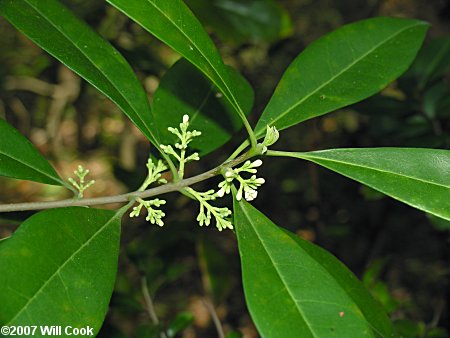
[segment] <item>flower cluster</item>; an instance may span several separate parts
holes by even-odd
[[[217,193],[217,196],[222,197],[226,194],[229,194],[234,180],[238,181],[240,185],[236,195],[236,200],[240,201],[244,195],[245,200],[250,201],[254,200],[257,196],[257,188],[261,186],[265,182],[264,178],[257,178],[255,174],[258,172],[256,168],[262,166],[262,161],[258,159],[252,162],[249,160],[244,163],[240,168],[230,168],[226,170],[224,174],[225,180],[219,183],[218,187],[220,188]],[[253,174],[250,178],[246,179],[241,176],[242,173],[248,173]]]
[[[170,132],[178,137],[179,141],[175,144],[175,148],[179,149],[179,153],[170,145],[160,145],[160,147],[166,154],[171,155],[177,159],[179,163],[179,168],[178,173],[181,179],[184,175],[184,167],[187,162],[200,160],[198,152],[195,152],[187,157],[186,156],[186,151],[190,142],[196,137],[201,135],[201,132],[196,130],[188,131],[189,123],[189,116],[184,114],[182,122],[179,125],[179,129],[170,127],[168,128],[169,132]]]
[[[160,226],[164,225],[162,219],[165,215],[165,212],[155,208],[159,208],[162,205],[166,204],[166,201],[157,198],[152,200],[146,201],[138,197],[137,201],[139,204],[133,208],[131,214],[130,212],[130,217],[138,217],[143,207],[147,210],[147,215],[146,220],[152,224],[156,224]],[[161,173],[167,170],[167,166],[160,160],[155,164],[149,157],[147,164],[148,173],[147,177],[142,185],[139,189],[139,191],[143,191],[151,184],[156,182],[163,183],[168,183],[164,178],[161,178],[162,174]]]
[[[148,174],[146,179],[142,185],[139,189],[139,191],[143,191],[144,190],[151,184],[155,182],[161,183],[163,184],[167,183],[167,179],[161,178],[162,174],[160,174],[168,169],[167,167],[162,160],[158,160],[157,164],[155,165],[151,158],[149,158],[146,165],[148,170]]]
[[[190,187],[183,188],[183,191],[192,198],[199,202],[199,212],[196,219],[200,226],[209,226],[214,218],[217,227],[219,231],[226,229],[234,229],[229,217],[232,213],[230,209],[226,207],[220,207],[212,205],[211,202],[231,192],[233,184],[236,180],[239,184],[235,198],[239,201],[243,198],[248,201],[254,200],[258,194],[257,190],[261,185],[265,183],[264,179],[256,176],[258,167],[262,166],[262,161],[259,159],[253,161],[248,160],[238,168],[228,168],[223,172],[224,180],[219,183],[217,192],[213,189],[203,192],[196,191]],[[172,156],[179,162],[178,175],[175,179],[183,179],[185,164],[191,161],[199,160],[199,154],[195,152],[187,156],[187,150],[189,145],[195,137],[200,136],[202,132],[195,130],[188,130],[190,124],[188,115],[184,115],[178,129],[170,127],[167,129],[179,139],[174,145],[160,145],[161,150],[168,155]],[[134,207],[130,214],[130,217],[138,217],[144,207],[148,213],[146,220],[153,224],[164,226],[163,218],[166,214],[158,209],[161,205],[166,204],[166,200],[156,199],[148,201],[138,198],[138,205]],[[160,160],[155,164],[150,158],[147,163],[148,175],[139,191],[143,191],[151,184],[155,182],[164,183],[168,182],[162,178],[162,173],[169,168]],[[279,134],[277,128],[267,126],[266,135],[262,143],[258,144],[259,154],[266,152],[268,147],[277,141]]]
[[[138,206],[135,206],[130,214],[130,217],[139,217],[142,207],[146,207],[144,208],[147,209],[147,215],[146,220],[152,224],[156,224],[160,226],[164,225],[162,219],[166,214],[161,210],[153,208],[153,206],[158,208],[162,205],[166,204],[166,200],[156,199],[158,198],[148,201],[146,201],[138,197],[137,201],[139,202]]]
[[[214,217],[216,221],[216,226],[220,232],[221,231],[226,228],[233,229],[233,226],[230,220],[226,219],[233,213],[226,207],[217,207],[212,205],[207,201],[212,201],[216,199],[217,195],[214,190],[209,190],[205,192],[198,192],[191,188],[186,188],[186,191],[190,194],[199,202],[200,206],[199,213],[197,217],[197,222],[198,220],[200,226],[204,225],[209,226],[211,222],[212,217]]]
[[[79,181],[80,182],[76,182],[73,178],[68,178],[68,181],[78,190],[78,194],[77,197],[79,198],[83,198],[84,192],[87,189],[95,183],[95,180],[92,180],[85,184],[85,179],[86,175],[90,172],[89,170],[84,168],[82,165],[78,165],[78,167],[76,171],[74,171],[74,174],[78,177]]]

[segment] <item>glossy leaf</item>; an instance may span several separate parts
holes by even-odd
[[[410,148],[361,148],[359,149],[336,149],[304,153],[284,153],[288,156],[309,160],[380,191],[398,200],[424,211],[450,221],[450,150]]]
[[[152,129],[152,118],[147,96],[128,63],[109,43],[101,38],[88,26],[77,18],[57,0],[1,0],[0,5],[0,13],[18,29],[38,45],[86,80],[117,104],[141,131],[154,143],[158,146],[157,137]]]
[[[424,38],[428,25],[421,21],[406,19],[382,18],[374,18],[347,25],[321,38],[310,45],[297,57],[287,69],[262,115],[255,129],[257,137],[263,136],[267,124],[275,126],[281,130],[301,122],[359,101],[374,94],[382,89],[406,70],[413,60]]]
[[[64,183],[49,163],[26,138],[4,120],[0,118],[0,175],[20,179],[29,180],[54,185],[64,185]]]
[[[107,311],[115,280],[119,248],[121,212],[117,213],[110,211],[79,207],[70,207],[39,212],[26,220],[12,236],[0,246],[0,281],[2,288],[0,295],[0,325],[56,325],[78,327],[92,326],[97,333],[101,326]]]
[[[251,41],[255,42],[264,41],[273,41],[279,38],[288,36],[292,30],[292,23],[287,12],[278,4],[272,0],[187,0],[185,1],[200,20],[206,25],[212,27],[222,40],[226,40],[239,43]]]
[[[161,1],[157,0],[106,0],[139,24],[145,29],[172,48],[188,60],[204,73],[217,87],[233,107],[242,120],[246,120],[245,115],[250,110],[253,100],[253,92],[250,86],[242,76],[238,77],[230,72],[229,68],[225,66],[216,48],[202,26],[182,0]]]
[[[245,295],[247,304],[253,319],[262,337],[270,338],[301,337],[327,338],[334,337],[395,337],[392,326],[382,308],[349,270],[333,256],[324,250],[278,227],[259,211],[246,202],[235,202],[234,207],[236,230],[240,252]]]
[[[242,125],[240,118],[234,113],[228,102],[224,100],[222,95],[206,77],[190,63],[183,58],[168,70],[162,79],[153,97],[153,109],[155,120],[155,125],[159,132],[161,143],[166,144],[174,144],[177,137],[168,131],[168,127],[178,126],[184,114],[189,114],[191,128],[201,131],[202,135],[190,143],[190,147],[199,151],[200,155],[204,155],[218,148],[231,139],[233,132],[237,131]]]

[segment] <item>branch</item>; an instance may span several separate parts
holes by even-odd
[[[204,298],[202,300],[204,304],[211,316],[217,332],[219,338],[225,338],[225,335],[223,330],[222,325],[212,302],[210,299]]]
[[[143,294],[146,307],[148,314],[154,325],[159,325],[159,320],[156,314],[155,308],[148,289],[147,280],[145,276],[141,277],[141,287]],[[167,335],[163,332],[160,333],[160,338],[167,338]]]
[[[0,205],[0,213],[5,212],[40,210],[65,207],[74,206],[86,206],[101,205],[115,203],[126,203],[136,198],[146,198],[171,192],[179,191],[184,188],[208,179],[218,175],[221,173],[222,168],[226,168],[233,167],[243,162],[254,155],[254,154],[245,153],[234,160],[227,162],[227,161],[215,168],[198,175],[185,179],[179,181],[175,183],[170,183],[143,191],[136,191],[124,194],[113,196],[101,197],[85,199],[70,199],[55,201],[21,203],[4,204]]]

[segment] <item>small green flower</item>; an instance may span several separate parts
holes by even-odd
[[[83,198],[84,192],[87,189],[92,186],[95,182],[95,180],[92,180],[85,184],[85,179],[86,175],[88,175],[90,171],[89,170],[84,168],[82,165],[78,165],[78,167],[76,171],[74,171],[74,174],[78,177],[79,181],[80,182],[77,182],[72,178],[69,177],[68,180],[78,191],[78,193],[77,197],[79,198]]]

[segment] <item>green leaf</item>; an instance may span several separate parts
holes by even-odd
[[[5,121],[0,118],[0,175],[20,179],[29,180],[54,185],[63,185],[65,184],[45,158],[38,152],[31,142]]]
[[[414,77],[417,81],[419,88],[422,89],[430,82],[443,75],[450,66],[450,36],[446,36],[431,41],[424,45],[419,52],[415,61],[406,75],[407,78]]]
[[[272,125],[281,130],[301,122],[359,101],[374,94],[382,89],[406,70],[413,60],[424,38],[428,24],[421,21],[406,19],[382,18],[374,18],[347,25],[321,38],[310,45],[296,58],[288,68],[282,78],[256,126],[255,131],[257,137],[263,136],[266,125]]]
[[[233,132],[237,131],[242,125],[242,121],[233,111],[228,102],[223,100],[222,95],[210,81],[190,63],[181,58],[173,67],[168,70],[162,79],[153,97],[153,102],[152,106],[155,120],[155,125],[159,132],[161,143],[166,144],[175,144],[176,136],[169,132],[166,128],[177,126],[182,120],[183,114],[188,114],[190,118],[190,127],[202,132],[201,137],[197,137],[190,143],[190,147],[199,151],[200,155],[204,155],[218,148],[231,139]]]
[[[292,29],[292,23],[288,14],[281,6],[272,0],[185,0],[187,4],[201,21],[215,30],[221,39],[239,43],[251,41],[255,42],[266,41],[273,41],[281,37],[285,37],[291,33]]]
[[[155,145],[160,145],[152,128],[152,118],[147,96],[128,63],[108,42],[101,38],[88,26],[77,18],[57,0],[1,0],[0,5],[0,13],[14,26],[38,45],[89,82],[119,106],[131,120]]]
[[[5,243],[3,242],[10,238],[9,235],[8,237],[0,238],[0,243]]]
[[[425,114],[430,120],[434,120],[439,116],[441,112],[447,112],[450,110],[445,106],[448,105],[450,94],[450,86],[443,82],[440,82],[435,85],[431,87],[426,91],[424,92],[422,100],[422,109]]]
[[[284,153],[284,156],[296,157],[313,162],[353,179],[409,205],[450,221],[450,150],[410,148],[361,148],[359,149],[336,149],[303,153]]]
[[[182,312],[177,314],[175,318],[170,322],[168,328],[166,332],[168,338],[174,337],[180,332],[192,324],[194,320],[194,317],[192,313],[188,312]]]
[[[278,227],[260,212],[245,201],[238,202],[234,201],[235,225],[241,259],[244,290],[247,304],[253,319],[262,337],[276,338],[295,337],[327,337],[395,337],[392,325],[381,307],[351,272],[330,253]]]
[[[136,333],[136,338],[159,338],[161,334],[162,331],[161,324],[156,325],[152,324],[145,324],[147,325],[142,325],[137,328]],[[125,334],[123,334],[123,337],[126,338]],[[116,330],[112,332],[116,333]],[[113,338],[119,338],[114,336]]]
[[[427,215],[429,220],[436,230],[441,231],[450,231],[450,221],[446,220],[443,219],[430,214]]]
[[[426,331],[427,331],[425,323],[421,322],[416,322],[406,319],[399,319],[394,322],[395,327],[398,332],[400,333],[402,338],[407,338],[428,337],[432,337],[428,335]],[[446,337],[448,335],[446,335],[442,337]]]
[[[226,338],[243,338],[243,336],[240,332],[234,331],[232,331],[227,333]]]
[[[99,331],[107,311],[114,284],[117,267],[120,233],[120,220],[122,213],[81,207],[70,207],[39,212],[26,220],[12,236],[0,246],[0,281],[2,288],[0,295],[0,325],[56,325],[78,327],[92,326],[95,332]]]
[[[199,22],[182,0],[161,1],[157,0],[106,0],[163,42],[187,59],[206,75],[217,87],[233,107],[244,123],[246,123],[246,114],[250,111],[253,101],[252,89],[242,76],[237,76],[231,73],[229,68],[225,66],[215,46]]]

